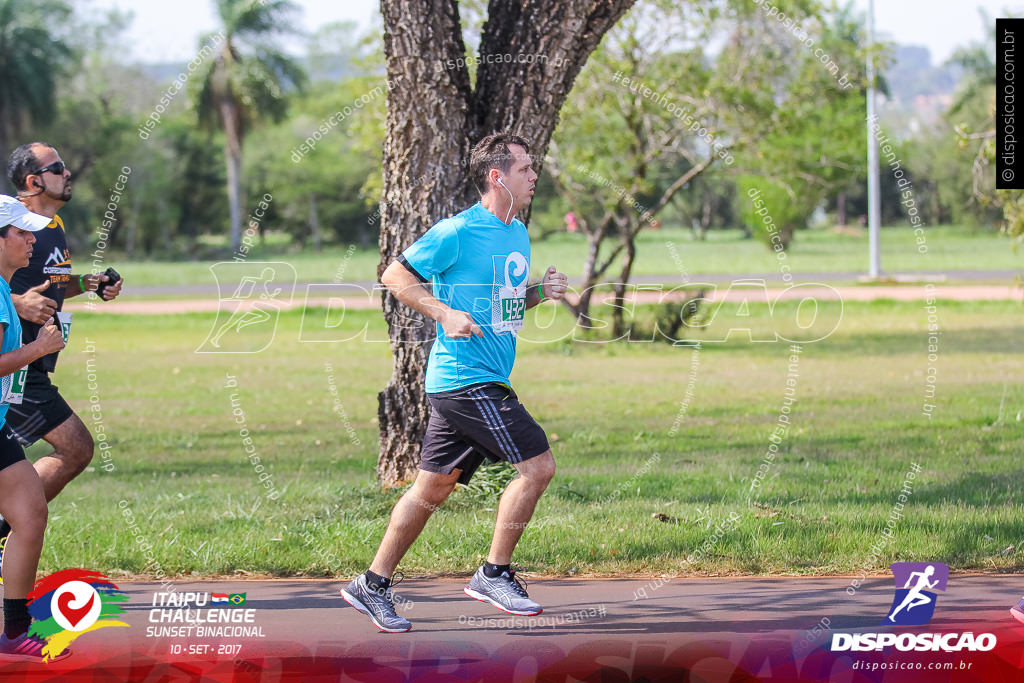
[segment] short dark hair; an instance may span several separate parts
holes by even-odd
[[[491,169],[497,169],[508,174],[513,161],[513,157],[509,149],[509,145],[520,145],[528,154],[530,146],[525,139],[510,132],[497,132],[489,135],[480,140],[472,149],[470,157],[470,177],[479,193],[483,196],[488,190],[487,175]]]
[[[33,147],[40,146],[54,148],[48,143],[37,141],[21,145],[14,150],[9,157],[7,164],[7,176],[17,191],[24,191],[28,189],[26,185],[26,178],[38,169],[38,160],[33,151]]]

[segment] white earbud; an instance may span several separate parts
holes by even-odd
[[[510,197],[510,206],[506,216],[505,223],[508,224],[511,214],[512,206],[514,203],[514,198],[511,192],[503,182],[502,177],[497,177],[497,183],[501,185],[508,193]]]

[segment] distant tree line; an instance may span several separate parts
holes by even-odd
[[[387,94],[380,26],[360,36],[354,24],[331,24],[304,38],[307,51],[298,57],[284,53],[278,41],[294,23],[298,8],[289,0],[219,0],[219,31],[199,38],[194,59],[178,65],[143,65],[125,62],[121,48],[131,16],[115,11],[82,15],[78,6],[63,0],[0,0],[0,145],[5,156],[20,142],[41,139],[56,145],[74,175],[74,199],[63,211],[73,249],[89,248],[101,233],[107,246],[137,258],[187,259],[227,257],[239,248],[243,235],[274,236],[276,249],[317,249],[334,244],[376,246],[380,226],[381,164]],[[537,238],[572,229],[588,244],[586,279],[629,281],[638,231],[666,225],[689,228],[699,240],[715,229],[744,227],[752,238],[768,240],[750,200],[752,187],[764,198],[787,248],[810,223],[859,225],[866,212],[863,19],[848,5],[831,10],[797,0],[774,3],[792,24],[786,26],[755,2],[696,0],[686,3],[639,1],[605,37],[576,80],[553,135],[531,216],[531,230]],[[999,225],[1001,204],[986,201],[972,172],[979,149],[966,141],[990,120],[987,57],[980,47],[955,56],[965,73],[953,107],[938,124],[894,145],[925,224]],[[896,182],[888,182],[882,164],[883,223],[899,225],[908,221]],[[109,219],[110,196],[125,168],[130,169],[128,184]],[[480,25],[466,21],[467,44],[479,43]],[[466,62],[471,73],[490,66]],[[481,9],[468,1],[467,17]]]

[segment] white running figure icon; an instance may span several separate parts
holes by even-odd
[[[263,290],[250,310],[240,306],[209,340],[213,347],[219,348],[221,338],[233,328],[237,332],[250,325],[265,322],[271,319],[271,313],[260,307],[259,302],[270,301],[281,293],[282,288],[276,288],[272,293],[268,286],[273,280],[275,273],[274,269],[266,267],[259,277],[248,276],[243,278],[232,296],[221,301],[236,301],[240,302],[252,299],[254,294],[258,294],[257,285],[262,285]]]
[[[923,572],[912,572],[903,588],[910,588],[910,590],[900,605],[894,609],[889,616],[889,620],[895,623],[894,616],[906,607],[907,612],[914,607],[930,603],[932,599],[921,592],[924,588],[933,588],[940,582],[937,578],[933,583],[928,580],[934,574],[935,569],[934,565],[928,565]],[[915,577],[918,577],[915,585],[911,589],[911,584],[915,579]]]

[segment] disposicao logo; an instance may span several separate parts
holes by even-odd
[[[40,579],[29,594],[28,610],[34,619],[29,633],[48,641],[42,652],[45,662],[62,654],[76,638],[86,633],[106,627],[116,626],[127,627],[127,623],[107,618],[124,613],[123,604],[129,597],[105,576],[95,571],[82,569],[66,569]]]
[[[914,626],[926,624],[932,619],[937,601],[937,591],[946,591],[949,572],[947,565],[940,563],[917,563],[901,562],[890,565],[895,581],[896,587],[894,598],[883,624],[887,626]],[[880,651],[892,646],[901,651],[940,651],[946,652],[971,651],[988,651],[996,646],[996,635],[989,633],[983,633],[976,636],[973,632],[931,633],[833,633],[831,651]]]
[[[949,571],[947,565],[940,563],[917,563],[903,562],[890,565],[896,584],[895,596],[886,621],[896,625],[922,625],[928,623],[932,618],[936,604],[937,594],[931,590],[946,591]]]

